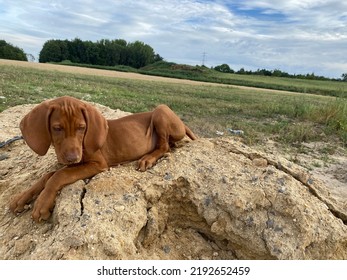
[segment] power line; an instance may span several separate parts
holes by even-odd
[[[204,52],[201,54],[203,55],[202,60],[202,66],[205,66],[206,54],[208,53]]]

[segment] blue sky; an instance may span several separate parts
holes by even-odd
[[[226,63],[232,68],[237,70],[242,67],[246,69],[255,70],[259,68],[278,69],[291,73],[304,74],[313,72],[317,75],[340,78],[341,74],[347,72],[347,1],[335,0],[230,0],[200,1],[176,0],[154,0],[150,1],[138,0],[131,1],[113,0],[47,0],[43,1],[33,0],[14,1],[10,0],[0,0],[0,38],[5,40],[21,48],[27,53],[31,53],[37,58],[44,42],[50,39],[73,39],[77,37],[84,40],[116,39],[120,38],[131,42],[139,40],[148,44],[167,61],[194,65],[201,64],[205,52],[205,65],[210,67]]]

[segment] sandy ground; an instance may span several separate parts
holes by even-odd
[[[292,162],[294,162],[305,169],[316,178],[324,182],[328,188],[330,193],[334,198],[347,206],[347,154],[346,149],[337,146],[334,153],[327,155],[320,152],[329,145],[329,143],[321,142],[302,143],[302,148],[300,152],[292,150],[293,149],[286,150],[279,144],[271,140],[268,140],[260,146],[258,144],[255,148],[267,154],[280,155]]]

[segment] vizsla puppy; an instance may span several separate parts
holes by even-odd
[[[191,131],[170,108],[165,105],[160,105],[151,112],[140,113],[131,115],[115,120],[107,120],[91,105],[74,98],[66,96],[43,102],[37,106],[22,119],[20,126],[24,139],[30,148],[41,156],[46,154],[51,144],[55,149],[58,161],[67,166],[59,170],[46,174],[36,183],[28,189],[15,196],[10,203],[10,209],[15,213],[23,211],[25,206],[37,197],[32,214],[33,219],[37,222],[48,219],[54,206],[57,193],[65,186],[81,179],[89,178],[107,169],[111,166],[130,161],[138,160],[138,170],[144,171],[154,165],[170,148],[170,144],[180,140],[187,134],[193,141],[197,138]]]

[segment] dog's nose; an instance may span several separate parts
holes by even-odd
[[[73,152],[68,152],[65,156],[65,158],[68,164],[78,163],[79,161],[79,157],[77,153]]]

